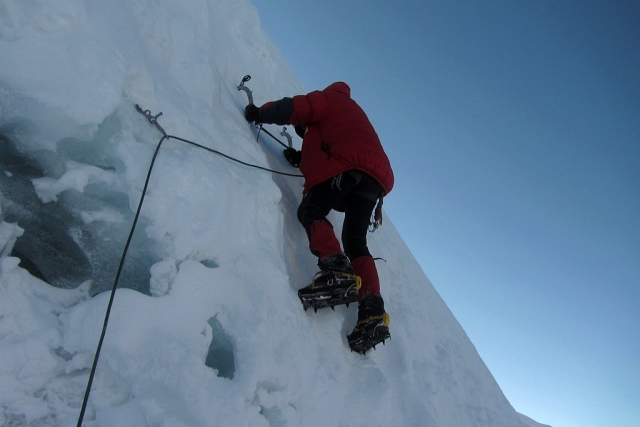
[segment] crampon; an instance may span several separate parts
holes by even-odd
[[[347,336],[349,346],[351,350],[364,355],[367,351],[381,343],[384,345],[386,340],[390,338],[389,326],[390,318],[388,314],[384,314],[359,321],[352,333]]]
[[[358,290],[361,285],[361,280],[359,276],[352,274],[341,272],[327,272],[321,271],[316,274],[311,284],[299,290],[298,294],[305,311],[311,307],[316,311],[320,309],[329,307],[333,308],[338,305],[354,303],[358,301]]]

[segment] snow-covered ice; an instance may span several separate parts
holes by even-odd
[[[383,294],[391,320],[392,341],[365,356],[349,352],[345,336],[356,323],[356,307],[304,312],[295,292],[316,273],[315,260],[308,252],[306,237],[294,214],[301,197],[302,180],[247,167],[172,138],[159,151],[117,291],[84,422],[85,426],[489,426],[506,427],[539,425],[514,411],[464,332],[400,238],[389,219],[370,238],[370,248],[378,260]],[[0,0],[0,327],[0,426],[63,426],[76,425],[116,271],[141,196],[149,165],[162,134],[134,109],[135,103],[150,111],[169,134],[197,142],[245,162],[289,173],[298,173],[283,160],[280,145],[245,122],[242,113],[248,98],[235,88],[246,73],[254,77],[248,84],[257,103],[306,92],[277,50],[261,30],[257,12],[248,0],[199,0],[188,2],[161,0],[42,0],[34,1]],[[341,215],[331,214],[338,233]]]

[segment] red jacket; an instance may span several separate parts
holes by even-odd
[[[350,98],[350,88],[345,82],[335,82],[322,91],[315,91],[305,95],[301,95],[266,104],[261,107],[260,117],[264,123],[304,125],[308,128],[303,139],[300,169],[305,178],[304,194],[317,184],[348,170],[357,169],[369,174],[379,182],[386,194],[390,192],[394,184],[394,178],[390,163],[376,133],[367,116],[357,103]]]

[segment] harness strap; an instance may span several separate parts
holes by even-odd
[[[382,208],[384,196],[384,192],[379,198],[378,201],[374,214],[374,220],[372,224],[372,232],[374,231],[382,225],[383,219]]]
[[[332,271],[318,271],[314,276],[312,280],[312,284],[311,288],[314,289],[315,287],[315,281],[317,277],[322,276],[328,274],[332,274],[336,280],[337,279],[340,278],[344,280],[355,280],[356,284],[356,289],[359,290],[361,286],[362,282],[360,276],[344,272]],[[331,279],[331,282],[326,282],[331,286],[333,283],[333,279]]]

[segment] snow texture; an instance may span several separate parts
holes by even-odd
[[[370,238],[370,248],[377,258],[386,305],[391,317],[391,341],[364,356],[349,352],[345,337],[356,323],[356,307],[304,312],[295,292],[316,273],[315,260],[308,252],[306,237],[294,214],[301,197],[302,180],[247,167],[175,139],[162,142],[117,291],[84,422],[85,426],[457,426],[529,427],[538,424],[515,413],[464,332],[396,232],[389,218]],[[235,88],[246,73],[257,104],[306,91],[261,29],[257,12],[248,0],[194,0],[187,3],[165,0],[0,0],[0,317],[0,426],[76,426],[116,270],[142,193],[146,175],[161,133],[133,108],[136,103],[151,112],[166,131],[256,165],[297,174],[281,157],[281,146],[243,121],[246,95]],[[341,215],[332,214],[338,234]]]

